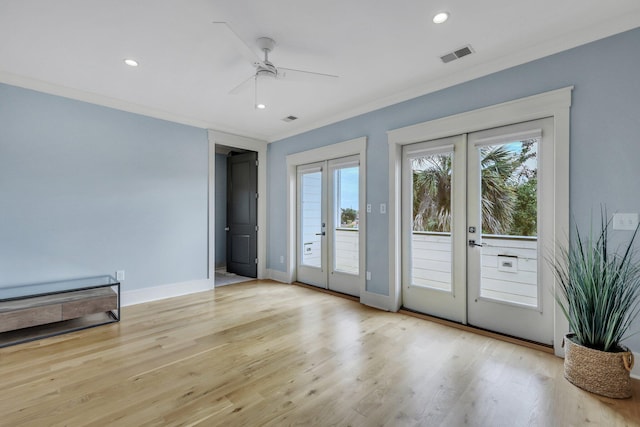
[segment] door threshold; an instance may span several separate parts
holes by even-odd
[[[469,325],[466,325],[437,317],[428,315],[402,307],[398,312],[410,316],[433,322],[461,330],[507,342],[519,345],[547,353],[554,354],[554,350],[552,345],[548,345],[508,335],[502,334],[492,331]]]
[[[358,302],[360,301],[360,298],[352,295],[346,294],[331,290],[299,282],[296,281],[292,284],[299,286],[309,289],[329,294],[335,296],[347,299]]]

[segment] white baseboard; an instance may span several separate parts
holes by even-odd
[[[633,370],[632,368],[631,376],[632,378],[640,380],[640,353],[634,352],[633,352],[635,363]]]
[[[121,307],[148,302],[205,291],[214,289],[214,279],[201,279],[186,282],[176,283],[149,287],[127,291],[122,291],[121,296]]]
[[[271,269],[267,269],[267,277],[272,280],[284,283],[291,283],[291,281],[288,273],[276,270]]]
[[[393,311],[391,305],[391,298],[388,296],[370,292],[366,291],[362,291],[360,297],[360,303],[382,310],[387,311]]]

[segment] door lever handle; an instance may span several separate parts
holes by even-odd
[[[317,233],[314,235],[325,236],[326,233],[324,231],[320,233]]]
[[[469,246],[472,247],[482,247],[486,245],[487,244],[482,243],[482,244],[475,243],[477,242],[474,240],[469,240],[468,243]]]

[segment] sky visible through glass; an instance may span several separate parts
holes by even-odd
[[[340,199],[339,203],[341,208],[351,208],[358,211],[358,187],[359,167],[353,167],[351,168],[345,168],[340,170],[341,186]]]

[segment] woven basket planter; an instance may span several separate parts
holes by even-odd
[[[634,364],[633,353],[627,350],[618,352],[605,352],[585,347],[573,341],[574,334],[568,334],[565,338],[563,344],[565,348],[564,373],[565,378],[573,384],[587,391],[604,396],[614,398],[631,398],[631,388],[630,373]]]

